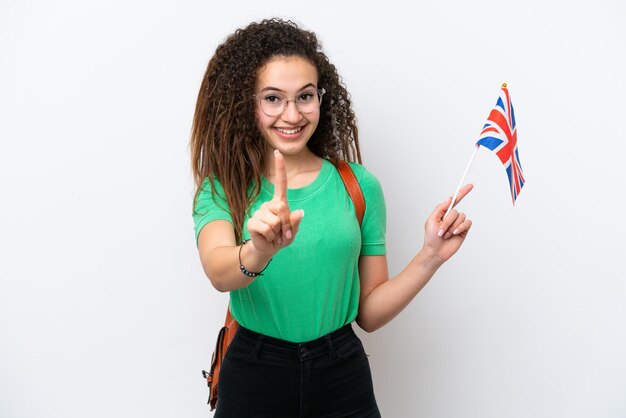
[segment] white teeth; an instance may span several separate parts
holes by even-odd
[[[294,134],[298,132],[303,128],[301,127],[297,127],[299,128],[291,129],[287,129],[275,128],[280,132],[286,134]]]

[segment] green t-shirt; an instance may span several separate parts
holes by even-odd
[[[246,287],[230,292],[230,307],[233,317],[244,327],[266,335],[294,342],[310,341],[333,331],[353,321],[357,317],[360,288],[358,269],[358,256],[384,255],[386,251],[385,239],[386,217],[384,197],[379,181],[361,165],[354,163],[350,164],[361,186],[366,203],[366,210],[360,231],[353,204],[339,174],[331,162],[323,160],[322,168],[317,178],[309,185],[296,189],[288,189],[287,196],[291,210],[303,209],[305,214],[294,242],[276,254],[264,273]],[[194,215],[196,240],[203,226],[212,221],[225,220],[232,222],[221,185],[215,180],[215,193],[212,197],[210,183],[206,179],[196,201]],[[263,203],[272,199],[275,186],[263,177],[260,195],[251,206],[250,214],[254,213]],[[243,239],[249,239],[246,216],[243,231]]]

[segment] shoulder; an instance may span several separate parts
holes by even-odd
[[[194,205],[192,214],[195,226],[196,244],[198,241],[199,235],[204,226],[211,222],[218,220],[224,220],[233,223],[231,214],[227,204],[223,188],[218,180],[214,178],[213,185],[207,176],[200,187]]]
[[[381,185],[377,177],[371,172],[362,165],[354,162],[350,162],[349,164],[353,171],[360,185],[364,192],[368,191],[372,189],[381,189]]]
[[[203,181],[199,188],[194,205],[194,214],[199,212],[201,213],[205,212],[216,205],[226,210],[226,195],[221,184],[217,178],[213,177],[212,180],[207,176]]]
[[[223,206],[227,199],[226,193],[222,185],[218,179],[214,176],[210,177],[206,177],[198,189],[196,200],[196,205],[197,205],[203,202],[211,201],[218,204],[218,205]]]
[[[206,177],[203,181],[199,189],[199,194],[211,193],[219,194],[220,198],[224,196],[224,190],[219,180],[215,177]]]
[[[361,228],[362,245],[361,256],[378,255],[384,255],[386,251],[385,246],[386,220],[386,208],[384,194],[380,183],[377,177],[362,165],[355,163],[349,163],[361,187],[366,204],[366,209]]]

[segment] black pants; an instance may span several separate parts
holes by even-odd
[[[349,324],[338,330],[314,341],[298,344],[262,335],[241,326],[228,350],[221,369],[218,400],[215,418],[331,418],[353,417],[358,418],[376,418],[380,416],[374,395],[369,363],[361,342]]]

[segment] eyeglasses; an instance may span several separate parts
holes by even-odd
[[[298,111],[304,114],[309,114],[318,110],[322,102],[322,96],[326,93],[325,89],[322,88],[318,89],[307,89],[301,92],[295,98],[288,98],[283,94],[276,92],[270,92],[252,96],[259,101],[261,110],[268,116],[279,116],[284,112],[289,102],[293,101]]]

